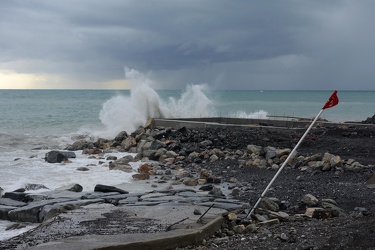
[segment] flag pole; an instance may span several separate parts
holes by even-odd
[[[247,215],[247,218],[249,218],[264,197],[270,187],[291,158],[293,157],[296,150],[314,125],[324,110],[324,109],[332,107],[336,105],[337,105],[338,101],[337,95],[337,91],[334,91],[334,92],[326,103],[315,118],[303,135],[298,142],[281,166],[273,178],[267,186],[255,204],[252,208]]]
[[[286,160],[284,161],[282,165],[278,170],[276,174],[275,174],[273,178],[267,186],[255,204],[250,211],[247,216],[248,219],[250,216],[254,211],[264,197],[270,187],[291,158],[293,157],[296,150],[302,142],[315,123],[316,121],[324,110],[322,109],[315,118],[299,141],[288,156]]]

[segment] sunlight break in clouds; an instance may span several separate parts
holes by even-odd
[[[0,71],[0,88],[3,89],[27,89],[34,88],[35,85],[42,80],[43,82],[43,77],[37,75],[29,74],[22,74],[10,71]]]
[[[70,81],[54,75],[50,75],[46,74],[42,75],[19,73],[12,71],[0,71],[0,89],[82,89],[82,84]],[[124,79],[118,79],[105,82],[95,82],[87,83],[84,88],[87,89],[129,89],[130,85],[128,81]]]

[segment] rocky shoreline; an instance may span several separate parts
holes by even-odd
[[[156,126],[152,120],[129,135],[122,131],[113,140],[99,139],[94,142],[78,140],[63,151],[51,152],[45,157],[48,162],[72,161],[75,153],[81,153],[96,158],[99,164],[108,163],[109,170],[133,171],[129,163],[135,161],[144,162],[133,176],[134,180],[156,190],[151,192],[129,193],[124,189],[98,184],[92,193],[82,193],[78,184],[65,191],[52,191],[47,194],[28,194],[27,190],[18,190],[4,194],[0,199],[0,218],[14,221],[14,229],[28,222],[44,223],[58,217],[60,214],[93,204],[109,204],[113,206],[155,206],[168,203],[192,204],[207,207],[221,208],[227,211],[223,215],[225,221],[213,237],[205,239],[199,244],[194,244],[191,248],[222,249],[232,248],[248,250],[249,244],[258,249],[349,249],[361,242],[360,249],[370,249],[375,246],[373,242],[374,232],[369,226],[375,222],[374,216],[375,208],[372,178],[375,171],[375,161],[373,157],[375,128],[358,128],[347,125],[331,128],[324,127],[313,130],[268,194],[251,218],[247,218],[247,212],[291,151],[291,149],[303,134],[304,130],[265,128],[243,128],[239,129],[213,128],[188,129],[184,127],[175,129]],[[342,241],[342,232],[329,229],[336,224],[357,227],[356,232],[361,238],[360,242],[357,239]],[[114,152],[125,152],[136,153],[135,157],[129,156],[118,159],[110,155]],[[0,243],[2,247],[15,247],[20,238],[16,238]],[[44,242],[34,238],[30,234],[25,246],[30,246]],[[44,241],[56,239],[50,235]],[[312,235],[320,231],[326,234]],[[73,236],[68,232],[64,237]],[[27,233],[21,237],[28,237]]]

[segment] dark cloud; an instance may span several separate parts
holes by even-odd
[[[0,42],[2,53],[0,65],[3,69],[10,69],[22,73],[55,74],[80,83],[95,81],[108,81],[124,78],[124,66],[135,68],[152,76],[163,88],[180,88],[186,84],[206,82],[216,88],[281,89],[372,89],[374,48],[375,36],[369,26],[375,21],[372,13],[375,1],[294,1],[247,1],[201,0],[181,1],[167,0],[153,1],[121,0],[101,1],[97,0],[75,1],[70,0],[60,1],[35,0],[27,1],[0,1],[0,29],[3,38]]]

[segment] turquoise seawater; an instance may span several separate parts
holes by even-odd
[[[7,144],[12,144],[14,148],[23,143],[22,138],[29,137],[33,146],[37,146],[38,141],[32,141],[32,137],[45,138],[60,138],[67,135],[88,134],[94,131],[96,136],[111,136],[122,130],[132,130],[146,120],[148,116],[181,117],[238,117],[242,118],[253,117],[266,119],[271,116],[315,117],[329,97],[333,91],[264,91],[242,90],[211,90],[202,85],[193,85],[184,90],[154,90],[150,88],[142,88],[134,90],[0,90],[0,104],[1,108],[0,121],[0,148],[7,148]],[[330,121],[339,122],[364,120],[375,114],[375,91],[338,91],[339,101],[338,105],[323,112],[322,117]],[[112,129],[111,134],[107,131]]]

